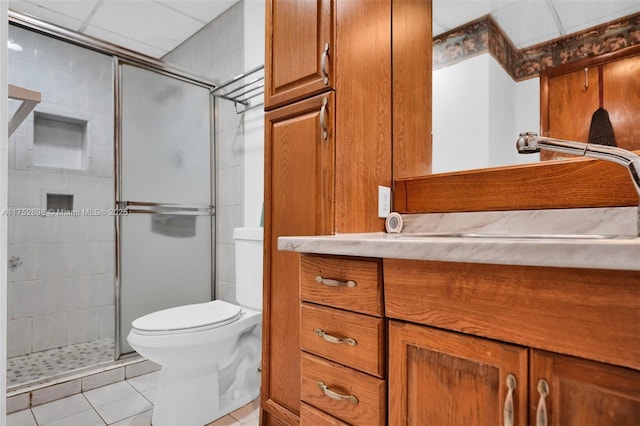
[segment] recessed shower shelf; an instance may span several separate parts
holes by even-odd
[[[37,91],[25,88],[17,85],[9,84],[8,87],[8,95],[9,99],[20,100],[22,102],[14,114],[9,120],[8,127],[8,136],[10,137],[35,107],[39,103],[41,102],[41,93]]]
[[[233,102],[237,113],[238,114],[263,106],[263,102],[256,103],[258,97],[264,94],[264,64],[257,67],[237,76],[212,90],[213,96]]]

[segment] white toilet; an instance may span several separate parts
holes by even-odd
[[[236,252],[236,298],[240,306],[217,300],[205,303],[182,306],[151,313],[132,321],[132,329],[127,338],[129,343],[139,354],[162,366],[155,398],[152,422],[153,426],[202,426],[252,401],[259,395],[261,348],[262,296],[262,250],[263,228],[235,228],[234,233]]]

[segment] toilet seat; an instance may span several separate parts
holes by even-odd
[[[220,327],[235,322],[241,317],[242,313],[241,307],[233,304],[218,300],[209,302],[180,306],[159,311],[148,314],[137,319],[132,322],[132,332],[142,335],[165,335],[197,332]]]

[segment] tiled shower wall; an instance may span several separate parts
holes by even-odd
[[[216,180],[216,219],[217,224],[216,265],[216,285],[217,299],[235,302],[235,247],[233,237],[233,228],[243,226],[243,167],[244,145],[243,116],[236,114],[232,103],[224,100],[216,100]],[[167,62],[176,65],[193,73],[222,83],[244,72],[243,55],[243,17],[244,7],[248,7],[251,2],[240,1],[185,42],[163,58]]]
[[[69,147],[62,142],[57,151],[41,152],[48,146],[34,142],[34,113],[30,114],[9,140],[9,207],[27,209],[8,217],[8,357],[114,336],[114,217],[104,212],[91,215],[83,209],[108,209],[113,207],[114,193],[114,176],[112,58],[95,52],[14,26],[9,26],[9,39],[22,47],[22,51],[9,51],[9,83],[40,91],[43,99],[34,111],[86,123],[82,146]],[[33,216],[28,215],[46,207],[46,193],[72,195],[74,216],[55,215]],[[81,159],[70,166],[67,160],[70,150]]]

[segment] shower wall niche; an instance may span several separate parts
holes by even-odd
[[[109,347],[105,361],[113,360],[114,310],[115,217],[85,213],[114,208],[113,57],[96,52],[15,26],[9,25],[9,39],[23,50],[9,50],[8,79],[10,83],[42,92],[42,101],[9,139],[9,179],[8,256],[10,260],[8,272],[8,386],[21,380],[11,375],[12,360],[28,354],[78,344],[105,342]],[[23,382],[28,373],[22,365]]]
[[[34,115],[33,166],[40,167],[57,168],[80,171],[86,170],[88,165],[86,135],[88,121],[36,111]]]

